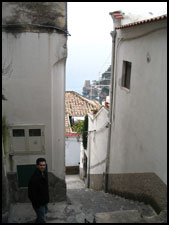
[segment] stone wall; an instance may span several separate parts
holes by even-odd
[[[90,185],[90,189],[91,188],[98,191],[101,190],[103,190],[104,186],[103,181],[104,183],[103,178],[103,174],[90,174],[89,181]]]
[[[31,201],[28,199],[28,188],[26,187],[18,187],[18,180],[17,173],[13,172],[7,174],[8,178],[9,186],[9,193],[10,203],[14,203],[18,202],[22,203],[29,202]],[[55,202],[62,201],[66,200],[66,185],[65,181],[60,179],[55,176],[50,172],[48,172],[49,188],[49,194],[50,202]]]
[[[154,173],[127,173],[125,174],[109,174],[108,179],[108,192],[111,193],[115,194],[131,199],[144,202],[145,203],[149,204],[154,208],[157,213],[159,213],[167,208],[167,187],[165,183]]]
[[[167,187],[165,183],[154,173],[127,173],[125,174],[109,174],[108,177],[108,193],[116,194],[117,195],[130,199],[142,202],[151,205],[158,214],[163,211],[167,210]],[[104,178],[103,174],[90,174],[89,180],[90,188],[91,188],[98,191],[100,190],[104,190]]]
[[[5,170],[5,160],[3,156],[2,158],[2,223],[7,223],[8,214],[9,208],[9,197],[8,182]],[[3,145],[2,148],[2,152],[4,151],[3,149]]]
[[[79,166],[66,166],[66,174],[68,175],[75,174],[79,174]]]

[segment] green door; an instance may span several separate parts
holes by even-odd
[[[28,183],[30,178],[36,169],[36,164],[31,164],[27,165],[17,165],[18,182],[18,186],[21,187],[28,187]],[[47,170],[47,165],[46,168]]]
[[[36,169],[36,164],[33,164],[29,165],[17,165],[18,182],[18,186],[21,187],[28,187],[28,183],[30,178]]]

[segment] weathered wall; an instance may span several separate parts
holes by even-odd
[[[117,41],[119,41],[116,56],[116,70],[115,74],[116,78],[116,86],[114,94],[113,122],[112,127],[110,162],[110,168],[109,173],[134,173],[155,172],[166,184],[167,180],[167,134],[167,106],[166,102],[167,98],[167,60],[166,47],[167,43],[166,28],[166,21],[162,20],[162,21],[155,22],[124,29],[118,31]],[[131,85],[130,92],[121,87],[122,69],[122,61],[124,60],[132,62],[131,75]],[[147,61],[147,55],[150,55],[150,62]],[[123,37],[123,40],[118,39]],[[130,38],[126,40],[125,38]]]
[[[66,150],[65,152],[66,154],[66,159],[65,157],[66,162],[66,166],[79,166],[80,159],[80,155],[81,139],[80,141],[79,137],[74,136],[72,137],[66,137],[66,148],[65,146]]]
[[[62,191],[61,196],[65,195],[65,145],[64,141],[65,137],[65,133],[64,128],[65,124],[64,119],[65,105],[64,101],[65,83],[65,66],[67,54],[67,37],[66,33],[67,25],[67,4],[63,2],[3,2],[2,19],[3,24],[2,35],[2,59],[6,66],[10,65],[11,74],[3,78],[3,86],[5,95],[8,100],[3,102],[3,113],[6,117],[8,124],[44,124],[45,128],[45,154],[39,155],[13,155],[13,171],[16,172],[16,165],[34,164],[38,157],[45,157],[48,164],[48,171],[55,176],[54,189],[55,196],[60,184]],[[55,29],[51,28],[46,26],[54,26],[58,27]],[[33,25],[47,25],[43,26],[31,26]],[[9,164],[6,169],[10,171]],[[23,192],[19,189],[21,196]],[[59,199],[59,190],[57,197]]]
[[[90,159],[88,159],[88,163],[90,163],[89,168],[90,179],[89,184],[90,182],[90,187],[99,190],[103,188],[103,173],[105,172],[105,168],[106,158],[107,149],[108,125],[106,128],[106,126],[108,122],[108,110],[104,107],[102,107],[98,113],[94,116],[89,114],[88,130],[90,131],[97,130],[89,133],[88,138],[88,145],[87,152],[88,150],[88,155],[90,155]]]
[[[77,166],[67,166],[66,169],[66,175],[80,174],[79,173],[79,165]]]
[[[19,187],[18,184],[18,180],[17,173],[13,172],[11,172],[7,174],[9,183],[9,195],[10,203],[15,203],[19,202],[21,203],[30,202],[29,198],[28,197],[28,188],[26,187]],[[53,173],[49,172],[48,174],[49,190],[49,196],[50,202],[62,201],[66,200],[66,186],[65,181],[60,179],[56,177]]]
[[[3,103],[3,110],[9,124],[45,124],[45,148],[46,154],[45,156],[48,162],[50,171],[52,170],[57,171],[56,175],[63,179],[64,168],[64,115],[64,98],[65,78],[64,74],[66,51],[65,47],[66,41],[63,34],[59,34],[55,33],[51,34],[45,33],[41,34],[35,33],[21,33],[19,38],[16,38],[11,34],[4,32],[3,35],[3,54],[4,58],[10,59],[12,67],[12,72],[11,76],[3,81],[3,86],[5,89],[6,96],[8,100]],[[14,156],[14,161],[19,160],[15,163],[34,163],[36,156],[32,155],[25,158],[24,156]],[[55,162],[52,162],[52,151],[58,153],[56,160]],[[59,65],[53,72],[52,67],[54,63],[59,61]],[[57,94],[53,98],[53,94]],[[59,159],[59,154],[61,155]]]
[[[150,205],[154,208],[157,213],[159,213],[163,210],[167,210],[167,188],[165,183],[154,173],[122,173],[120,174],[109,174],[108,181],[108,192],[111,193],[115,194],[120,195],[126,198],[135,200],[143,202]]]
[[[64,179],[65,171],[65,62],[66,58],[64,58],[65,57],[64,53],[65,53],[64,45],[58,45],[63,47],[63,55],[64,57],[60,60],[55,63],[52,69],[52,73],[51,96],[51,116],[52,122],[51,126],[52,130],[52,143],[51,141],[52,147],[52,170],[55,175],[61,179]],[[58,55],[57,51],[56,49],[55,55]]]
[[[166,207],[167,191],[166,193],[167,173],[167,101],[167,49],[166,20],[162,20],[128,28],[117,30],[115,68],[115,74],[113,106],[111,142],[108,191],[128,197],[146,201],[152,205],[158,212]],[[122,71],[122,64],[123,60],[128,61],[132,63],[131,70],[131,77],[130,90],[121,87]]]
[[[90,174],[89,176],[89,180],[90,188],[94,189],[95,190],[99,191],[104,189],[104,179],[103,174]]]
[[[6,169],[6,161],[4,153],[3,144],[2,147],[2,223],[7,223],[8,214],[9,206],[9,188],[7,176]]]
[[[66,29],[67,28],[67,24],[66,17],[67,17],[66,13],[66,2],[3,2],[2,19],[2,23],[5,24],[40,24],[53,26],[57,26],[62,29]]]

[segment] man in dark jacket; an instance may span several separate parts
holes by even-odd
[[[46,160],[43,158],[38,158],[36,161],[36,165],[37,167],[33,175],[32,176],[29,181],[28,188],[28,196],[36,213],[37,217],[36,223],[46,223],[46,218],[45,214],[47,213],[47,205],[49,201],[48,179],[48,178],[46,170]]]

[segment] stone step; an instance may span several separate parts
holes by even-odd
[[[123,210],[125,211],[120,211],[106,212],[96,213],[95,215],[94,222],[97,223],[162,223],[161,219],[157,216],[145,217],[147,216],[142,216],[138,210]]]

